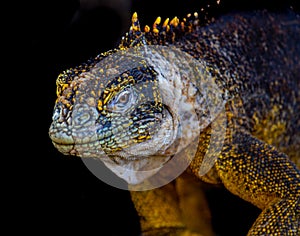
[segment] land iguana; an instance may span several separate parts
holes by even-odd
[[[132,199],[140,219],[142,235],[213,235],[211,227],[206,223],[210,217],[204,197],[196,180],[222,185],[232,193],[260,208],[261,213],[248,231],[248,235],[300,235],[300,34],[300,17],[291,12],[283,14],[259,11],[255,12],[225,15],[202,25],[196,12],[182,19],[176,18],[163,20],[158,16],[152,27],[146,26],[142,30],[135,12],[132,17],[132,26],[116,48],[100,54],[77,67],[63,71],[57,78],[57,97],[49,134],[55,147],[64,154],[101,159],[114,172],[132,186],[138,186],[142,183],[147,183],[170,163],[174,166],[162,172],[166,176],[181,163],[185,167],[157,188],[146,188],[142,191],[131,190]],[[200,211],[194,210],[202,204],[204,208]]]

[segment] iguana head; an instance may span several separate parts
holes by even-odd
[[[129,183],[134,184],[139,183],[155,173],[173,156],[187,146],[190,142],[198,137],[201,128],[207,125],[209,119],[199,120],[199,116],[209,116],[208,112],[201,105],[203,101],[197,80],[201,77],[206,78],[205,65],[198,65],[192,57],[166,43],[153,45],[159,38],[158,26],[160,22],[160,17],[156,20],[151,34],[146,37],[149,32],[149,27],[142,32],[139,25],[136,14],[133,14],[131,30],[123,39],[118,49],[112,50],[102,54],[74,69],[66,70],[57,77],[57,96],[53,116],[53,120],[49,132],[50,137],[55,147],[63,154],[99,158],[113,171]],[[179,20],[175,18],[170,22],[166,21],[162,26],[165,38],[173,35],[171,28],[179,27]],[[142,171],[141,175],[136,173]]]

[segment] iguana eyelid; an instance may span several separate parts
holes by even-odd
[[[110,101],[108,105],[108,109],[115,112],[124,112],[129,109],[131,105],[135,103],[136,99],[136,94],[132,88],[126,88],[120,92]],[[126,93],[128,97],[127,101],[123,102],[120,101],[121,97],[125,95]]]
[[[128,102],[131,95],[131,93],[127,90],[123,91],[122,90],[122,94],[121,92],[116,99],[116,103],[122,104],[126,104]]]

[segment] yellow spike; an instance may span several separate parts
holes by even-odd
[[[161,17],[157,17],[154,23],[154,25],[156,25],[160,24],[161,20]]]
[[[179,20],[176,16],[170,21],[170,25],[173,25],[174,27],[178,27],[177,26],[179,22]]]
[[[163,26],[163,27],[167,27],[167,26],[169,22],[169,18],[168,18],[164,21]]]
[[[153,28],[152,32],[153,30],[153,33],[158,34],[159,32],[160,31],[156,28]]]
[[[169,32],[170,28],[170,26],[168,24],[166,27],[166,32]]]
[[[185,26],[184,22],[181,22],[181,26],[182,30],[183,30]]]
[[[136,22],[138,19],[138,17],[137,12],[134,12],[132,16],[132,22]]]
[[[150,32],[150,27],[147,25],[145,25],[144,30],[146,33]]]
[[[139,25],[137,12],[134,12],[132,16],[132,25],[130,29],[130,30],[139,31],[140,31],[140,25]]]
[[[161,22],[161,17],[157,17],[153,25],[153,32],[157,34],[158,32],[159,34],[159,30],[157,28],[157,24],[158,26]]]

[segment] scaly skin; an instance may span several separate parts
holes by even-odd
[[[180,151],[185,157],[190,158],[191,162],[185,173],[169,184],[160,188],[141,192],[132,191],[132,198],[140,218],[143,235],[214,235],[209,222],[210,216],[201,187],[195,179],[225,186],[229,191],[263,210],[247,235],[300,235],[300,229],[300,99],[300,19],[292,13],[284,15],[277,15],[265,12],[226,16],[202,26],[198,23],[197,14],[189,15],[181,21],[177,18],[163,22],[159,18],[154,22],[152,30],[148,26],[142,31],[138,22],[137,15],[133,14],[131,30],[122,40],[118,48],[102,54],[77,68],[68,70],[59,75],[57,82],[57,100],[52,123],[49,133],[54,145],[64,154],[99,158],[106,162],[112,161],[129,166],[133,163],[137,163],[137,169],[142,169],[143,165],[139,158],[148,158],[153,165],[157,164],[156,155],[161,159],[158,163],[166,163],[174,153],[172,144],[178,141],[174,130],[178,127],[174,117],[183,114],[183,106],[189,106],[196,110],[197,118],[203,121],[211,107],[202,107],[195,94],[186,91],[193,91],[194,86],[200,90],[200,78],[213,78],[224,101],[224,112],[218,113],[201,129],[196,153],[191,153],[191,146],[184,146]],[[185,53],[201,63],[200,76],[196,78],[179,77],[185,86],[179,87],[175,80],[164,80],[168,75],[166,68],[174,69],[172,62],[182,71],[192,62],[185,54],[176,61],[176,57],[172,58],[168,52],[172,48]],[[160,45],[165,47],[160,52],[170,64],[163,68],[155,60],[153,52],[140,60],[132,54],[121,54],[137,48],[136,54],[140,53],[139,48],[147,45]],[[206,155],[222,142],[222,145],[213,166],[205,175],[201,175],[201,166]],[[194,140],[196,131],[192,128],[187,129],[192,122],[183,120],[181,142],[188,144]],[[213,130],[224,126],[223,120],[226,120],[225,137],[213,136]],[[123,176],[132,185],[144,180],[137,176]],[[185,97],[178,104],[174,102],[177,97]],[[186,209],[202,209],[192,211]],[[208,97],[214,95],[204,94]]]

